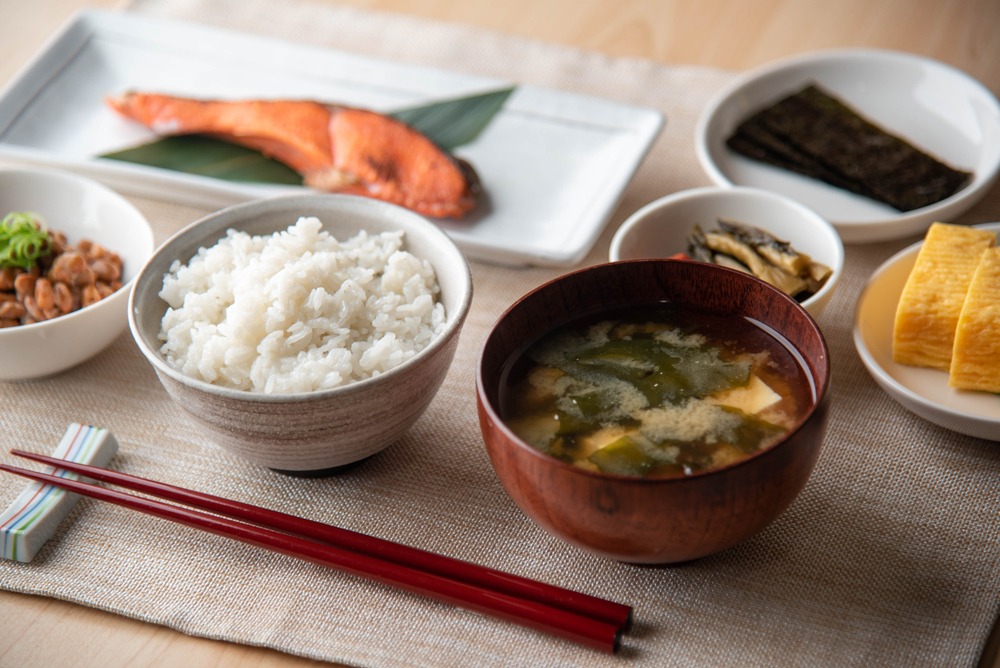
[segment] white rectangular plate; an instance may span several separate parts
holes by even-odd
[[[430,102],[508,87],[516,83],[408,65],[191,24],[113,12],[85,11],[76,16],[1,93],[0,98],[0,157],[84,173],[126,193],[210,207],[307,189],[229,182],[103,159],[96,156],[154,139],[147,129],[116,116],[104,103],[104,98],[131,89],[207,98],[299,98],[346,104],[387,112]],[[517,265],[568,266],[579,262],[594,245],[664,121],[659,111],[519,84],[500,112],[477,140],[454,151],[476,167],[489,202],[482,215],[466,221],[439,221],[442,226],[469,257]]]

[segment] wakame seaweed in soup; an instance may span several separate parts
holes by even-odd
[[[792,347],[760,324],[740,316],[724,316],[698,312],[663,303],[654,307],[579,321],[550,332],[514,360],[506,371],[500,399],[501,413],[506,424],[525,442],[545,453],[587,469],[629,476],[685,475],[723,466],[744,458],[774,443],[802,418],[814,403],[815,389]]]

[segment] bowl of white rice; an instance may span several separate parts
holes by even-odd
[[[425,410],[448,372],[472,299],[471,273],[463,254],[440,228],[413,212],[377,200],[345,195],[293,195],[237,204],[201,218],[166,241],[140,271],[130,298],[128,311],[130,331],[169,395],[222,447],[252,462],[278,470],[312,476],[366,459],[397,441]]]

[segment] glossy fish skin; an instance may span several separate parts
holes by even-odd
[[[422,134],[389,116],[366,110],[302,100],[203,100],[151,93],[131,92],[106,100],[109,106],[125,117],[141,123],[159,135],[205,134],[257,150],[297,171],[308,186],[325,191],[362,195],[388,201],[434,218],[460,218],[476,206],[480,189],[478,178],[471,166],[447,153]]]

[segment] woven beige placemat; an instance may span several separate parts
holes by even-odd
[[[536,665],[751,666],[974,666],[998,609],[1000,584],[999,445],[953,434],[911,415],[888,398],[867,375],[854,351],[851,335],[854,304],[870,272],[906,242],[848,247],[846,277],[820,323],[828,339],[834,367],[833,412],[825,448],[811,481],[795,504],[764,533],[722,554],[680,567],[640,568],[593,558],[548,536],[523,516],[503,494],[483,450],[475,414],[474,368],[480,347],[494,319],[517,297],[560,272],[549,269],[511,269],[474,262],[475,299],[451,373],[425,416],[400,443],[346,474],[326,479],[295,479],[247,465],[216,448],[169,400],[127,333],[95,359],[58,377],[30,383],[0,384],[3,426],[20,446],[47,453],[73,420],[108,427],[122,443],[115,468],[302,515],[635,605],[637,627],[616,659],[534,632],[285,557],[85,499],[31,564],[0,562],[0,588],[69,600],[188,632],[357,666]],[[734,77],[730,72],[619,59],[485,32],[344,8],[262,0],[142,0],[131,9],[148,15],[186,19],[328,47],[574,91],[659,109],[668,117],[665,128],[587,262],[604,261],[611,234],[629,212],[662,194],[707,183],[695,160],[692,139],[695,120],[709,96]],[[158,242],[206,212],[174,204],[135,199],[154,226]],[[9,505],[25,483],[7,475],[0,477],[0,505]],[[996,193],[962,220],[980,222],[998,211]]]

